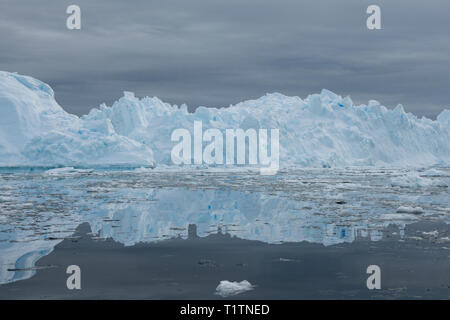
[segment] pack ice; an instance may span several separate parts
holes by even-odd
[[[224,108],[214,108],[198,107],[194,113],[188,113],[186,105],[178,106],[165,103],[155,97],[139,99],[129,92],[111,106],[102,105],[98,108],[92,109],[88,115],[80,117],[65,112],[55,100],[53,91],[47,84],[30,77],[8,72],[0,72],[0,166],[30,165],[81,166],[122,164],[145,165],[171,165],[170,151],[176,143],[171,141],[171,132],[178,128],[185,128],[192,132],[194,121],[202,121],[204,130],[209,128],[228,129],[265,129],[278,128],[280,133],[280,166],[334,167],[341,166],[415,166],[450,165],[450,110],[443,110],[435,121],[406,113],[401,104],[391,111],[372,99],[367,105],[354,106],[349,96],[344,98],[326,90],[303,99],[275,93]]]

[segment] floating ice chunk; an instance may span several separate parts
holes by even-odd
[[[414,215],[407,213],[387,213],[389,214],[384,214],[379,217],[378,219],[386,221],[408,222],[413,221],[411,220],[416,220],[419,218],[415,215]]]
[[[419,240],[417,241],[425,240],[421,237],[413,236],[409,236],[411,237],[407,237],[407,239],[414,240]]]
[[[426,232],[422,232],[422,234],[428,236],[437,237],[439,234],[438,230],[433,230],[435,231]]]
[[[240,282],[231,282],[227,280],[222,280],[216,289],[216,294],[217,294],[223,297],[226,297],[239,294],[244,292],[249,291],[254,289],[254,287],[251,283],[246,280],[244,280]]]
[[[408,172],[404,175],[392,178],[391,180],[391,184],[393,187],[414,188],[420,188],[433,186],[436,187],[447,187],[447,184],[442,181],[438,179],[432,179],[428,177],[424,177],[421,173],[414,171],[410,171],[412,172]]]
[[[421,176],[430,177],[450,177],[450,172],[448,172],[441,170],[433,168],[428,169],[420,173]]]
[[[403,213],[416,214],[420,214],[424,213],[424,210],[420,207],[401,206],[400,206],[396,211],[398,213]]]
[[[47,175],[56,176],[63,175],[67,175],[82,174],[89,173],[93,172],[93,169],[76,169],[73,167],[64,167],[62,168],[58,168],[52,169],[45,171],[46,176]]]
[[[294,261],[292,259],[284,258],[279,258],[279,261],[282,262],[289,262]]]

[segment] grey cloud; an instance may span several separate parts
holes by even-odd
[[[450,107],[450,55],[449,26],[450,2],[442,0],[418,1],[399,0],[395,1],[381,0],[375,1],[381,6],[383,30],[370,31],[365,28],[366,8],[374,1],[362,0],[337,1],[333,0],[222,1],[190,0],[160,1],[136,0],[132,1],[82,0],[75,1],[82,8],[82,31],[70,31],[65,28],[65,8],[74,2],[70,0],[55,1],[3,0],[0,6],[0,69],[31,75],[48,83],[54,88],[58,102],[69,112],[82,114],[104,102],[110,104],[121,96],[123,90],[134,91],[139,96],[157,96],[170,103],[187,103],[192,111],[198,105],[221,107],[276,91],[289,95],[305,96],[326,88],[342,95],[350,95],[357,104],[375,98],[390,108],[402,103],[406,110],[421,116],[435,117],[442,109]]]

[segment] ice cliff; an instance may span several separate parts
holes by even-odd
[[[401,105],[391,110],[372,100],[366,105],[355,106],[349,97],[343,98],[327,90],[309,96],[304,100],[275,93],[224,108],[214,108],[198,107],[194,113],[188,113],[186,105],[178,106],[165,103],[155,97],[139,99],[129,92],[111,106],[102,105],[81,118],[66,112],[55,102],[53,90],[47,85],[33,78],[12,73],[0,72],[0,166],[32,165],[61,165],[66,166],[81,165],[85,166],[119,164],[152,165],[171,165],[170,151],[176,143],[170,140],[173,129],[184,128],[192,132],[194,121],[202,121],[204,130],[211,128],[225,129],[278,128],[280,133],[280,167],[295,166],[329,167],[342,166],[425,166],[450,164],[450,110],[444,110],[435,121],[406,113]]]
[[[54,98],[54,92],[48,85],[30,77],[6,72],[0,72],[0,165],[6,166],[29,165],[101,165],[129,163],[144,164],[153,164],[153,156],[152,151],[149,147],[115,131],[110,120],[85,120],[64,111],[57,103]]]

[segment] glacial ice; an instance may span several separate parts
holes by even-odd
[[[434,165],[445,166],[450,164],[450,110],[443,110],[435,121],[406,113],[401,104],[391,111],[372,99],[367,105],[354,106],[350,97],[343,98],[327,90],[309,96],[303,100],[298,97],[289,97],[278,93],[268,94],[258,99],[246,101],[224,108],[214,108],[198,107],[194,113],[188,113],[186,105],[179,106],[166,103],[155,97],[139,99],[129,91],[110,107],[103,104],[98,108],[92,109],[88,115],[80,117],[65,112],[55,100],[53,91],[48,85],[30,77],[0,71],[0,166],[30,165],[35,166],[84,166],[128,164],[147,167],[172,165],[170,152],[175,143],[170,140],[172,131],[177,128],[185,128],[192,132],[194,121],[202,121],[204,129],[213,128],[221,129],[278,128],[280,133],[280,167],[298,166],[309,167],[376,166],[401,166],[426,167]]]
[[[400,206],[397,210],[396,212],[399,213],[405,213],[416,214],[420,214],[424,213],[424,210],[420,207],[401,206]]]
[[[448,186],[445,180],[448,180],[447,177],[443,177],[443,179],[431,179],[429,174],[432,173],[439,174],[440,171],[433,169],[428,169],[424,173],[420,173],[415,171],[411,171],[406,173],[402,175],[391,178],[391,184],[393,187],[410,188],[420,188],[432,186],[446,188]]]
[[[253,290],[254,286],[249,282],[246,280],[244,280],[240,282],[233,281],[233,282],[226,280],[222,280],[219,284],[216,289],[216,294],[217,294],[223,297],[226,297],[239,294],[248,291]]]
[[[85,174],[93,172],[93,169],[76,169],[73,167],[66,167],[62,168],[56,168],[45,171],[45,174],[52,176],[61,176],[70,175]]]
[[[30,77],[6,72],[0,72],[0,165],[8,166],[31,165],[35,166],[82,165],[97,165],[130,164],[136,163],[149,165],[153,163],[152,149],[136,141],[115,132],[110,121],[96,121],[84,120],[63,110],[55,101],[53,91],[48,85]]]

